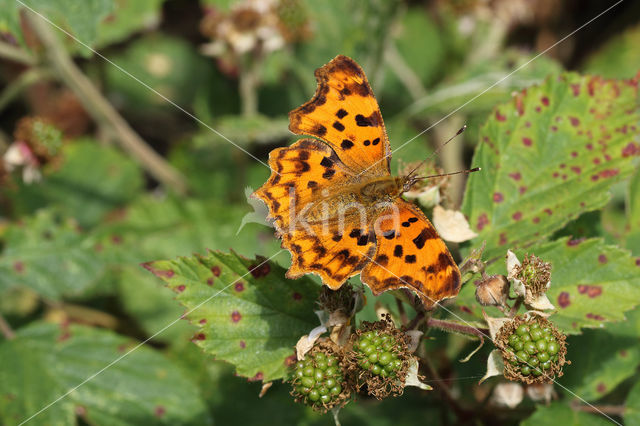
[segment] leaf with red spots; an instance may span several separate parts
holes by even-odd
[[[236,366],[238,375],[269,381],[285,377],[287,357],[291,356],[298,339],[319,324],[314,312],[316,299],[320,287],[307,277],[295,281],[284,278],[285,270],[276,264],[261,258],[250,260],[233,253],[210,252],[205,256],[182,257],[173,261],[157,261],[144,264],[147,269],[166,282],[168,286],[176,292],[176,299],[187,308],[186,318],[199,328],[193,341],[207,352]]]
[[[29,287],[48,299],[57,300],[64,296],[79,296],[96,286],[107,271],[107,262],[96,254],[94,240],[77,229],[75,222],[69,220],[59,221],[51,211],[41,210],[35,216],[24,219],[24,223],[10,225],[3,236],[3,248],[0,254],[0,293],[14,287]]]
[[[608,324],[604,329],[594,330],[585,330],[583,335],[570,337],[568,341],[569,358],[572,363],[570,367],[565,369],[565,374],[560,381],[564,385],[583,398],[589,401],[597,400],[615,389],[621,382],[634,375],[637,368],[640,363],[640,346],[637,339],[640,334],[640,309],[635,309],[627,314],[626,321]],[[588,348],[588,350],[581,350],[581,348]]]
[[[479,235],[473,242],[476,246],[486,241],[486,256],[503,255],[507,248],[519,247],[546,238],[583,213],[600,208],[610,199],[609,190],[614,183],[628,176],[634,168],[632,160],[640,151],[640,145],[633,140],[640,132],[640,118],[638,88],[635,81],[607,80],[595,77],[567,73],[549,78],[541,85],[531,87],[515,96],[511,102],[497,106],[480,132],[480,143],[472,162],[473,166],[481,166],[483,171],[470,175],[462,209]]]
[[[569,238],[562,238],[553,242],[516,250],[517,257],[523,260],[525,253],[531,253],[552,264],[551,279],[551,286],[547,293],[548,298],[558,311],[552,315],[553,322],[567,334],[579,334],[582,328],[598,328],[609,322],[624,321],[626,312],[640,305],[640,268],[628,251],[606,244],[600,239],[573,240]],[[475,286],[464,286],[457,299],[458,305],[471,306],[472,315],[481,319],[481,309],[475,301]],[[487,272],[491,274],[506,274],[505,262],[495,262],[488,267]]]
[[[212,424],[211,419],[197,383],[186,375],[182,369],[155,350],[143,345],[95,376],[88,382],[35,417],[27,424],[42,425],[77,425],[76,414],[81,411],[87,424]],[[0,342],[0,424],[18,424],[49,404],[135,347],[137,343],[110,331],[75,325],[64,327],[51,323],[35,322],[17,331],[15,339]],[[5,398],[9,393],[14,397]]]
[[[559,402],[555,402],[548,405],[542,404],[537,404],[535,413],[520,424],[524,426],[553,425],[557,424],[565,426],[610,426],[611,422],[600,416],[582,411],[575,410],[565,403]]]

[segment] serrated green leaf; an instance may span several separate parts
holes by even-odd
[[[96,376],[31,420],[28,424],[41,425],[76,425],[76,414],[82,415],[89,424],[129,425],[146,424],[211,424],[210,419],[195,383],[182,374],[170,361],[148,347],[140,347]],[[0,417],[7,426],[23,421],[131,349],[136,343],[108,331],[73,325],[65,327],[46,323],[35,323],[18,331],[15,339],[0,343]]]
[[[551,286],[547,293],[548,298],[558,311],[549,318],[566,334],[578,334],[583,327],[603,327],[605,322],[624,321],[624,313],[640,304],[640,267],[628,252],[615,246],[605,244],[601,239],[573,240],[569,238],[563,238],[556,241],[514,251],[521,261],[526,253],[534,254],[544,261],[552,264],[551,279]],[[473,317],[482,318],[482,307],[475,302],[475,286],[465,285],[456,300],[456,314],[466,319]],[[501,259],[489,266],[487,272],[491,274],[506,274],[506,265]],[[497,311],[486,308],[487,312],[499,315]]]
[[[640,347],[636,338],[640,333],[640,308],[627,313],[627,319],[619,323],[609,324],[602,330],[587,330],[580,336],[572,336],[568,341],[568,353],[567,358],[571,360],[571,365],[564,369],[565,375],[559,380],[563,385],[582,398],[588,401],[598,400],[613,390],[616,386],[629,377],[635,374],[637,367],[640,363]],[[588,347],[590,350],[581,350]]]
[[[59,221],[52,212],[43,210],[21,223],[10,225],[3,236],[4,248],[0,257],[0,292],[16,286],[30,287],[46,298],[58,299],[64,296],[79,296],[98,282],[105,272],[106,264],[96,253],[94,241],[79,231],[76,224],[69,220]]]
[[[630,82],[609,80],[570,73],[547,79],[541,86],[530,87],[514,97],[512,102],[497,107],[481,131],[480,144],[476,151],[472,164],[484,170],[469,177],[462,209],[479,235],[474,241],[475,245],[487,241],[486,256],[492,257],[508,248],[520,246],[544,238],[584,212],[602,207],[609,199],[608,191],[612,184],[629,175],[633,169],[632,158],[639,148],[633,140],[640,130],[637,87]]]
[[[118,291],[123,308],[126,313],[136,319],[142,329],[149,335],[154,335],[154,340],[171,344],[180,339],[187,339],[192,336],[196,328],[185,321],[173,322],[184,313],[184,308],[175,302],[173,292],[160,284],[158,280],[136,265],[127,265],[122,267],[118,277]],[[164,330],[160,334],[156,335],[160,330]],[[173,325],[167,328],[169,324]]]
[[[82,140],[64,146],[61,153],[62,161],[52,172],[46,173],[42,182],[32,185],[21,184],[13,193],[7,193],[12,199],[16,213],[29,213],[38,208],[54,205],[62,212],[76,219],[82,227],[89,227],[97,224],[112,210],[125,204],[141,192],[143,185],[143,175],[139,166],[129,157],[111,147],[100,146],[96,140]]]
[[[207,352],[236,366],[238,374],[252,379],[268,381],[284,377],[298,339],[319,324],[314,312],[319,286],[306,277],[295,281],[284,279],[285,270],[271,262],[263,263],[264,259],[249,260],[232,253],[211,252],[206,256],[183,257],[173,261],[156,261],[145,264],[146,268],[165,281],[177,294],[177,300],[187,308],[189,321],[201,327],[192,340]]]
[[[557,424],[565,426],[610,426],[611,422],[602,417],[596,415],[574,410],[565,403],[555,402],[549,405],[538,405],[534,414],[520,424],[523,426],[535,426],[551,424]]]

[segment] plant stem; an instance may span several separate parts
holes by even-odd
[[[245,58],[239,71],[239,91],[241,103],[242,116],[246,118],[251,117],[256,115],[258,111],[258,98],[257,91],[259,80],[259,67],[262,61],[258,57],[254,57],[249,55],[249,56]]]
[[[9,324],[1,314],[0,315],[0,331],[4,337],[8,340],[15,338],[15,333]]]
[[[436,370],[428,357],[423,357],[425,358],[421,358],[422,364],[427,370],[427,374],[431,377],[433,381],[439,383],[436,387],[441,394],[444,400],[448,403],[459,418],[463,418],[467,417],[468,411],[459,404],[459,403]]]
[[[488,329],[483,329],[457,323],[445,320],[441,320],[433,318],[429,318],[427,321],[427,327],[433,327],[438,328],[445,331],[457,332],[458,333],[471,335],[482,338],[488,335],[489,333]]]
[[[23,72],[6,86],[0,93],[0,111],[1,111],[28,87],[33,84],[44,79],[51,77],[51,73],[46,69],[35,67]]]
[[[134,131],[75,64],[48,24],[43,19],[31,12],[27,12],[26,15],[31,26],[43,44],[50,63],[59,76],[81,101],[88,112],[99,125],[112,131],[121,147],[130,154],[157,180],[180,194],[185,194],[187,190],[187,184],[184,177],[158,154]]]
[[[37,61],[35,57],[28,52],[18,47],[8,43],[0,41],[0,57],[2,58],[28,66],[36,65]]]

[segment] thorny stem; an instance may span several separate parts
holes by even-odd
[[[157,180],[180,194],[185,194],[187,190],[187,184],[184,177],[158,154],[134,131],[75,64],[46,21],[29,11],[26,15],[31,26],[44,46],[50,63],[59,76],[77,96],[93,119],[103,127],[112,131],[116,136],[115,140],[129,153]]]
[[[488,335],[489,333],[488,329],[479,328],[475,327],[448,321],[446,320],[441,320],[433,318],[429,318],[427,321],[427,326],[441,329],[441,330],[454,332],[471,335],[482,338]]]
[[[4,337],[8,340],[15,338],[15,333],[9,324],[1,314],[0,315],[0,331]]]

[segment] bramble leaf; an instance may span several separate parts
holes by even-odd
[[[614,390],[614,388],[624,380],[634,375],[640,362],[640,347],[637,341],[637,337],[640,333],[640,308],[627,313],[627,320],[617,323],[609,324],[602,330],[585,330],[582,336],[573,336],[568,340],[569,352],[568,357],[571,361],[571,367],[564,369],[565,375],[560,379],[561,383],[587,401],[597,400]],[[589,350],[582,350],[582,348],[589,348]]]
[[[56,170],[45,174],[44,180],[37,185],[22,184],[12,193],[8,193],[12,198],[14,208],[27,212],[49,205],[56,205],[59,210],[78,220],[81,226],[86,227],[95,225],[114,209],[120,207],[140,193],[143,186],[143,174],[138,165],[129,157],[112,147],[100,146],[96,140],[87,139],[64,145],[61,153],[62,163]]]
[[[640,60],[640,54],[637,48],[640,38],[640,26],[636,25],[615,36],[610,39],[601,47],[590,56],[582,68],[588,73],[601,75],[607,78],[631,78],[638,70],[638,64]]]
[[[285,376],[287,367],[294,359],[294,347],[298,339],[319,324],[313,312],[320,287],[307,277],[295,281],[284,278],[284,268],[260,258],[253,260],[246,259],[234,253],[210,252],[205,256],[183,257],[173,261],[163,260],[148,263],[143,266],[165,281],[177,294],[177,300],[187,308],[186,318],[201,328],[194,336],[193,341],[209,353],[236,366],[237,374],[256,380],[271,381]]]
[[[636,382],[629,393],[626,401],[625,406],[624,423],[628,425],[636,424],[640,424],[640,382]]]
[[[128,425],[139,424],[210,424],[211,420],[195,383],[184,375],[175,365],[157,352],[147,347],[140,347],[108,368],[32,419],[28,424],[41,425],[75,425],[77,415],[85,419],[83,423]],[[120,357],[135,346],[135,342],[108,331],[75,325],[63,326],[46,323],[35,323],[18,331],[14,340],[0,342],[0,418],[4,424],[16,424],[26,419]]]
[[[113,0],[85,0],[80,2],[73,0],[22,0],[21,2],[48,19],[67,30],[87,45],[92,45],[96,39],[99,25],[112,11],[114,6]],[[0,30],[10,33],[15,38],[24,44],[24,38],[20,25],[20,10],[25,8],[20,3],[14,0],[0,0]],[[91,54],[87,49],[82,48],[83,54]],[[79,48],[76,44],[73,48]]]
[[[48,299],[58,299],[64,296],[79,296],[97,283],[106,271],[106,264],[96,253],[93,239],[88,237],[79,230],[72,220],[58,220],[51,211],[41,210],[35,216],[25,219],[23,223],[9,225],[3,236],[4,248],[0,257],[0,292],[13,287],[21,286],[30,287]]]
[[[564,426],[609,426],[611,422],[602,417],[596,415],[574,410],[567,403],[555,402],[549,405],[538,405],[533,415],[520,424],[523,426],[535,426],[543,424],[560,424]]]
[[[582,213],[602,207],[609,199],[608,191],[612,184],[629,175],[633,169],[632,156],[640,154],[640,145],[632,140],[640,132],[637,83],[633,81],[612,80],[567,73],[546,80],[542,85],[528,88],[516,95],[510,103],[497,106],[480,133],[480,144],[476,151],[472,165],[482,167],[482,172],[472,174],[469,178],[462,209],[479,235],[474,241],[475,247],[486,240],[487,248],[485,254],[488,258],[503,253],[508,248],[520,247],[545,238]]]
[[[566,334],[578,334],[583,327],[602,327],[604,322],[625,320],[624,312],[628,311],[640,304],[640,266],[628,251],[604,243],[601,239],[573,240],[569,238],[563,238],[556,241],[522,249],[514,250],[520,260],[527,253],[534,254],[552,265],[551,278],[551,286],[546,294],[557,311],[550,319]],[[456,301],[460,310],[453,311],[457,314],[466,313],[461,317],[468,318],[467,313],[482,319],[481,307],[475,304],[474,285],[464,285]],[[493,263],[486,271],[491,274],[506,274],[505,264],[499,261]]]

